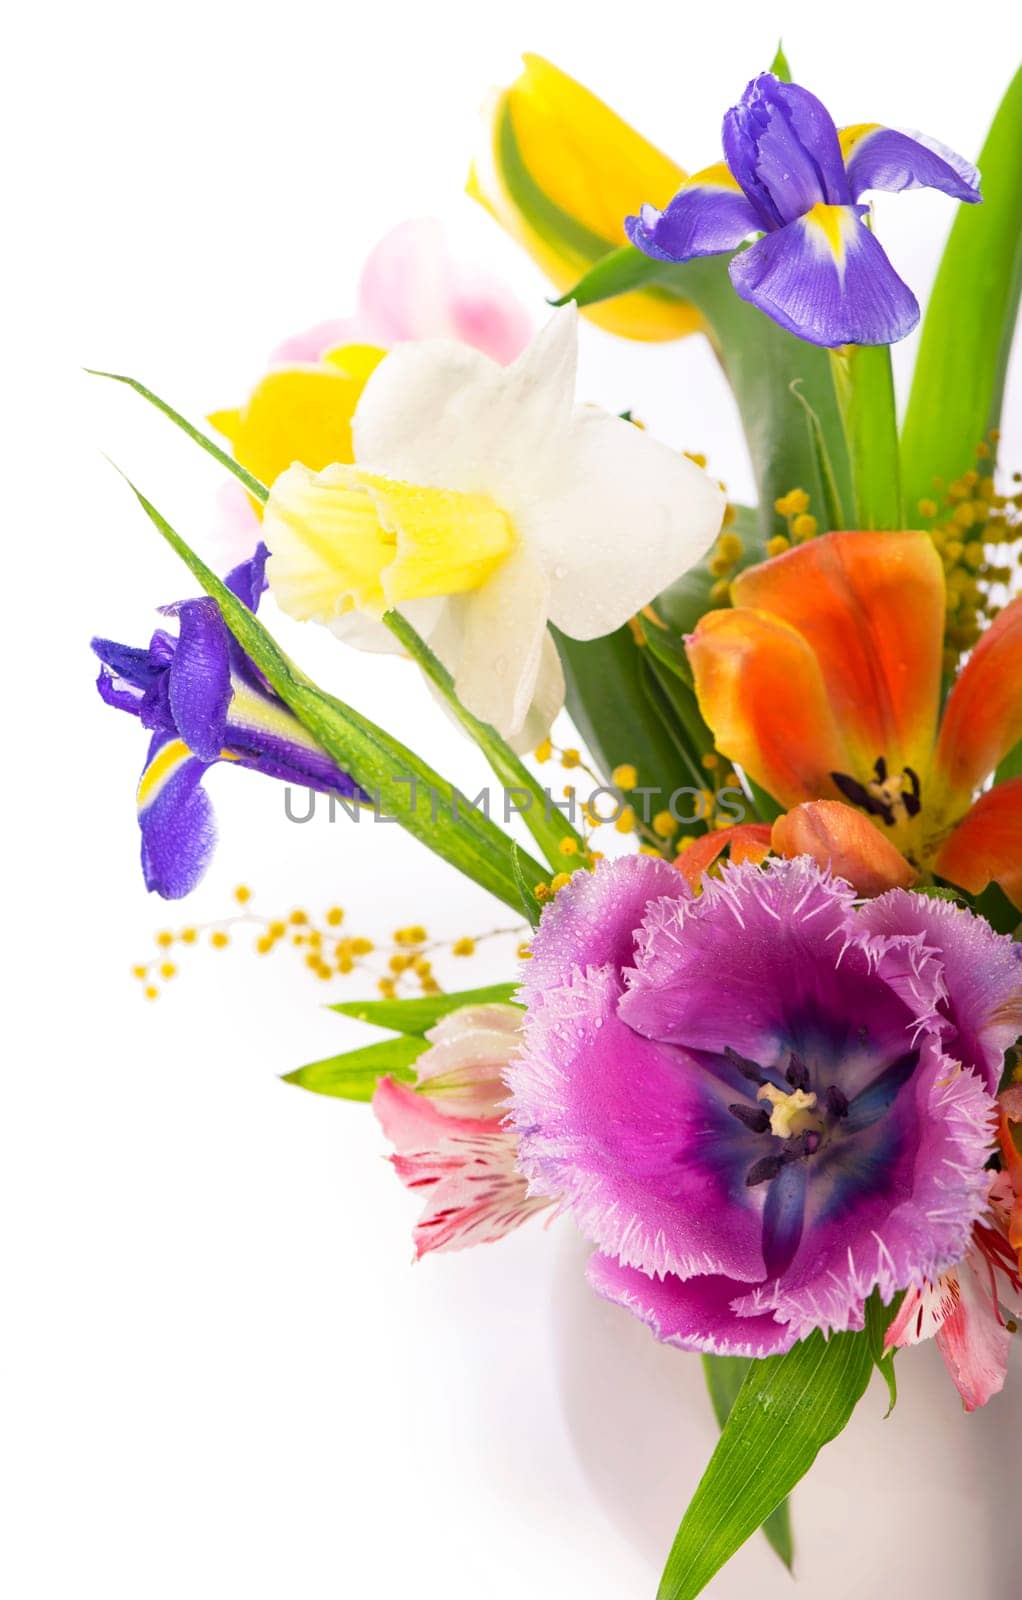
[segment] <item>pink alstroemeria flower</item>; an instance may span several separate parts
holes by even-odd
[[[1022,1085],[1005,1090],[999,1098],[999,1142],[1003,1167],[991,1176],[987,1213],[974,1224],[972,1245],[964,1260],[928,1286],[909,1290],[886,1335],[886,1348],[901,1348],[935,1336],[938,1348],[967,1412],[975,1411],[1002,1389],[1006,1378],[1011,1339],[1022,1321],[1022,1154],[1012,1127],[1022,1122]]]
[[[504,365],[513,361],[529,341],[534,329],[528,313],[500,281],[479,266],[458,261],[451,255],[442,223],[436,218],[406,220],[386,233],[368,255],[358,284],[356,312],[350,318],[324,321],[284,341],[271,355],[273,365],[316,362],[330,349],[355,343],[388,349],[401,342],[441,337],[470,345]]]
[[[522,1011],[510,1005],[492,1004],[453,1011],[426,1035],[431,1045],[416,1061],[417,1083],[414,1088],[388,1077],[380,1081],[371,1103],[384,1132],[397,1150],[390,1160],[405,1187],[422,1193],[426,1204],[413,1233],[417,1259],[431,1251],[453,1250],[498,1240],[552,1202],[544,1197],[529,1197],[527,1181],[517,1169],[517,1135],[505,1125],[503,1108],[508,1093],[502,1077],[521,1044]]]

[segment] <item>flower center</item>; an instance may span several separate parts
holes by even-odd
[[[360,480],[375,503],[386,563],[380,575],[388,605],[415,599],[470,591],[481,587],[509,555],[515,541],[511,518],[488,496],[405,483],[359,471]]]
[[[315,586],[302,574],[302,599],[306,614],[342,615],[354,608],[378,617],[397,604],[416,599],[464,593],[482,587],[512,551],[516,534],[509,516],[488,496],[405,482],[344,464],[334,464],[309,480],[290,484],[287,496],[275,492],[271,500],[273,511],[315,558]]]
[[[797,1052],[791,1051],[784,1075],[787,1088],[770,1081],[765,1070],[756,1063],[728,1047],[723,1052],[728,1062],[756,1085],[756,1107],[740,1101],[728,1106],[729,1113],[755,1134],[769,1134],[779,1142],[751,1165],[746,1174],[745,1184],[750,1188],[775,1179],[790,1163],[812,1157],[831,1140],[835,1127],[849,1115],[849,1100],[836,1084],[829,1085],[821,1102],[818,1094],[810,1089],[810,1074],[806,1063]]]
[[[799,1089],[783,1090],[767,1082],[757,1090],[757,1101],[767,1101],[772,1108],[770,1115],[770,1131],[779,1138],[788,1139],[809,1131],[822,1132],[824,1125],[823,1119],[817,1112],[817,1094]]]
[[[863,783],[848,774],[833,772],[829,775],[840,791],[852,804],[881,819],[887,827],[892,827],[918,815],[921,808],[921,787],[918,775],[912,768],[906,766],[898,773],[890,774],[885,757],[881,755],[876,760],[871,778]]]

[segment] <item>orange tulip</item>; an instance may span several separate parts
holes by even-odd
[[[714,830],[692,840],[676,857],[674,864],[693,888],[697,888],[702,876],[727,848],[730,861],[736,864],[749,861],[759,864],[771,853],[771,828],[764,824],[738,824]]]
[[[1002,611],[971,654],[940,715],[941,657],[945,612],[944,571],[927,535],[911,532],[839,532],[826,535],[739,575],[732,587],[733,609],[707,612],[687,642],[699,703],[719,749],[788,809],[823,800],[843,804],[841,813],[810,807],[780,828],[786,854],[799,832],[815,855],[829,848],[837,870],[843,850],[860,860],[867,837],[842,811],[849,806],[918,873],[933,872],[976,894],[994,880],[1022,907],[1022,778],[1013,778],[982,794],[982,785],[1022,737],[1022,598]],[[870,870],[890,879],[891,849],[871,851]]]
[[[772,826],[771,847],[776,854],[787,857],[806,854],[850,883],[863,897],[873,897],[893,888],[908,888],[915,882],[917,874],[897,848],[875,828],[864,814],[841,802],[818,800],[798,806],[779,817]]]

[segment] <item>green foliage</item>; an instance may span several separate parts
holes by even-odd
[[[781,41],[779,41],[775,55],[769,70],[780,80],[788,83],[792,82],[791,70]]]
[[[808,1470],[822,1447],[844,1429],[874,1370],[868,1340],[864,1333],[834,1334],[826,1341],[818,1331],[783,1355],[753,1362],[727,1418],[721,1438],[684,1517],[669,1556],[658,1593],[658,1600],[695,1600],[715,1574],[778,1506]]]
[[[845,425],[853,488],[854,528],[893,531],[904,526],[901,492],[901,476],[896,413],[890,351],[887,346],[848,346],[830,353],[835,386]]]
[[[702,1360],[709,1396],[719,1428],[723,1430],[735,1401],[753,1363],[749,1358],[720,1356],[704,1354]],[[786,1498],[763,1522],[762,1531],[777,1555],[790,1571],[793,1566],[794,1552],[789,1503]]]
[[[901,1302],[902,1294],[897,1295],[888,1307],[883,1304],[878,1291],[874,1291],[865,1306],[865,1329],[872,1361],[887,1385],[890,1402],[887,1414],[889,1416],[896,1406],[898,1394],[894,1361],[895,1351],[885,1351],[884,1341],[887,1330]]]
[[[628,763],[635,765],[641,785],[655,790],[666,799],[682,780],[678,775],[687,771],[680,731],[672,726],[669,708],[651,697],[643,649],[638,646],[630,628],[626,626],[598,640],[583,642],[571,640],[554,630],[566,680],[567,708],[581,737],[592,754],[602,780],[607,781],[616,766]]]
[[[568,870],[582,866],[585,841],[562,811],[553,809],[541,784],[493,727],[477,718],[464,707],[456,695],[451,674],[410,624],[395,610],[384,617],[386,625],[423,671],[455,718],[486,756],[494,773],[509,794],[529,803],[519,814],[555,871]],[[559,847],[565,838],[571,838],[580,853],[566,857]]]
[[[1010,778],[1022,777],[1022,742],[1019,742],[1008,754],[997,769],[996,782],[1000,783]]]
[[[317,1094],[361,1102],[370,1101],[380,1078],[388,1075],[404,1082],[415,1082],[414,1061],[428,1046],[423,1038],[412,1035],[400,1035],[394,1038],[311,1063],[283,1076],[282,1081],[294,1084]]]
[[[496,1003],[511,1004],[517,988],[515,983],[505,983],[456,992],[417,996],[401,999],[360,1000],[335,1003],[329,1009],[376,1027],[395,1031],[406,1035],[422,1037],[445,1016],[458,1009]]]
[[[906,501],[910,515],[920,498],[932,496],[935,477],[951,482],[974,464],[976,446],[998,424],[1022,281],[1022,68],[1005,93],[979,158],[983,200],[980,204],[958,206],[925,317],[902,434],[902,457]]]

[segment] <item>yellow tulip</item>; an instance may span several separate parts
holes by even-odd
[[[522,76],[495,97],[485,150],[470,170],[468,190],[525,249],[560,292],[570,289],[597,260],[626,241],[623,222],[645,202],[664,208],[686,178],[686,173],[634,130],[586,88],[540,56],[526,54]],[[609,331],[634,340],[661,341],[684,337],[703,325],[695,309],[652,287],[586,309],[582,314]]]
[[[351,421],[363,389],[385,352],[367,345],[347,345],[326,352],[318,363],[298,364],[273,370],[264,376],[240,408],[212,413],[207,420],[230,441],[236,460],[268,486],[296,461],[315,472],[334,463],[350,463],[353,458]]]

